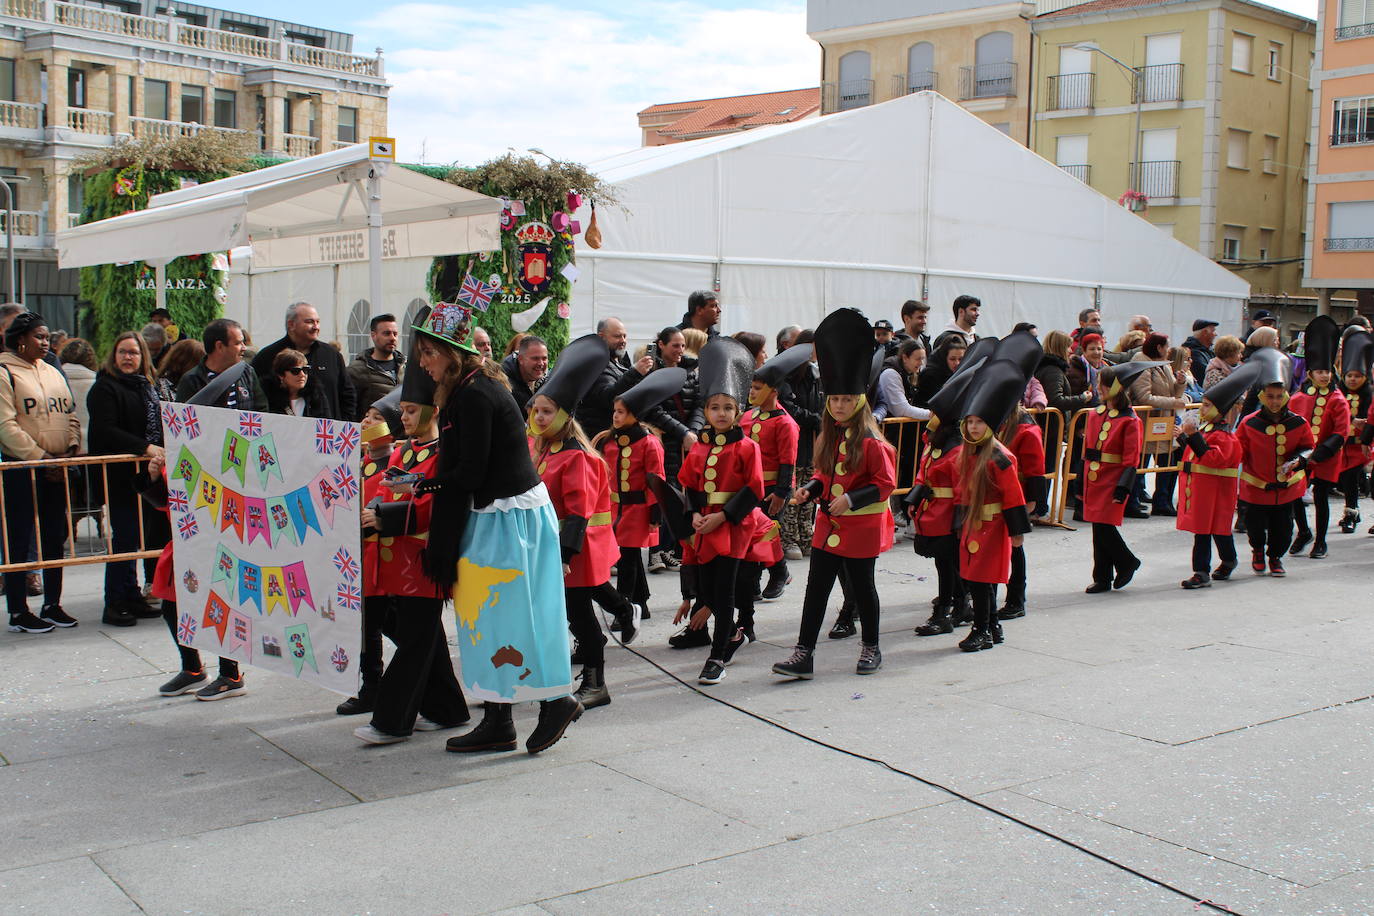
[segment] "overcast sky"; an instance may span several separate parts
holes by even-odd
[[[383,3],[358,0],[297,0],[288,8],[270,0],[221,0],[215,5],[355,33],[358,54],[384,47],[390,91],[390,128],[403,161],[475,164],[514,149],[540,148],[555,157],[586,162],[640,145],[635,112],[654,103],[814,86],[819,83],[819,48],[805,33],[805,0],[639,2],[602,0]],[[1317,0],[1282,0],[1271,5],[1315,18]]]

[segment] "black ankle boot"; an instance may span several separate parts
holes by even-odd
[[[785,558],[776,564],[768,568],[769,576],[767,583],[760,595],[761,600],[771,601],[781,597],[787,584],[792,581]]]
[[[997,616],[993,614],[987,628],[987,632],[993,644],[999,644],[1003,643],[1004,639],[1003,629]]]
[[[583,707],[575,696],[569,695],[558,699],[541,702],[538,723],[526,743],[527,752],[532,755],[540,753],[560,740],[568,726],[582,715]]]
[[[952,612],[952,621],[955,626],[972,623],[974,618],[971,597],[968,593],[964,593],[960,598],[956,599]]]
[[[602,665],[588,665],[583,668],[581,674],[581,683],[575,694],[585,710],[609,704],[612,701],[604,681],[604,664]]]
[[[857,629],[853,616],[853,609],[847,602],[842,607],[833,626],[828,635],[829,639],[842,639],[856,635]]]
[[[948,634],[953,632],[953,626],[949,612],[953,602],[946,602],[936,606],[926,623],[917,626],[914,630],[915,634],[921,637]]]
[[[446,750],[457,753],[492,751],[511,751],[516,749],[516,732],[513,724],[511,704],[489,702],[484,704],[483,718],[476,728],[466,734],[449,739],[446,743]]]
[[[974,627],[965,638],[958,643],[960,650],[966,652],[974,652],[992,648],[994,644],[988,631]]]

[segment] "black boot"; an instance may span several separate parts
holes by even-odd
[[[373,712],[375,708],[375,701],[376,687],[365,685],[359,692],[357,696],[348,698],[336,707],[336,714],[343,716],[347,716]]]
[[[588,665],[583,668],[581,674],[581,683],[575,694],[585,710],[610,704],[611,700],[609,693],[604,681],[604,664],[602,665]]]
[[[857,629],[854,619],[852,606],[847,601],[842,606],[835,623],[829,633],[827,638],[834,639],[843,639],[856,635]]]
[[[973,622],[974,617],[970,593],[965,592],[956,599],[951,615],[953,624],[959,626]]]
[[[786,559],[785,558],[768,568],[769,576],[768,581],[761,593],[761,599],[767,601],[775,600],[781,596],[786,586],[791,582]]]
[[[993,644],[1001,644],[1004,640],[1003,629],[997,615],[992,614],[987,629],[987,633]]]
[[[917,636],[929,636],[949,634],[954,630],[949,614],[953,602],[947,602],[938,605],[934,608],[927,622],[916,627],[914,631]]]
[[[558,699],[541,702],[538,722],[534,731],[527,740],[526,746],[528,754],[535,755],[550,747],[561,739],[567,727],[582,715],[583,707],[575,696],[569,695]]]
[[[492,751],[511,751],[516,749],[516,733],[512,718],[512,704],[486,702],[484,706],[483,718],[476,728],[466,734],[449,739],[446,743],[446,750],[457,753]]]
[[[1340,525],[1340,532],[1350,534],[1354,533],[1361,519],[1358,511],[1347,507],[1344,512]]]
[[[958,643],[960,650],[966,652],[974,652],[992,648],[994,644],[989,631],[974,627],[965,638]]]

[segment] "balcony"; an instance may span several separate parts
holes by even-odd
[[[1183,63],[1172,63],[1140,67],[1137,88],[1131,101],[1143,103],[1176,102],[1183,100],[1182,86]]]
[[[1324,243],[1324,251],[1343,251],[1347,252],[1354,251],[1359,252],[1374,251],[1374,238],[1368,237],[1356,238],[1325,238]]]
[[[1334,36],[1336,40],[1350,39],[1374,36],[1374,22],[1336,28]]]
[[[874,102],[874,81],[869,79],[822,83],[822,91],[823,113],[830,113],[864,107]]]
[[[0,0],[0,16],[47,23],[60,27],[116,35],[132,43],[158,43],[250,60],[283,62],[292,65],[377,79],[384,77],[382,56],[368,57],[345,52],[299,44],[282,39],[267,38],[199,27],[163,18],[141,16],[118,11],[51,0]]]
[[[894,74],[891,79],[891,96],[895,99],[904,95],[926,90],[936,90],[937,75],[935,71],[912,71],[904,74]]]
[[[234,134],[247,133],[241,130],[191,123],[140,117],[130,117],[132,134],[139,139],[171,140],[175,138],[195,136],[204,132],[215,131]]]
[[[1011,61],[1002,63],[960,67],[960,100],[965,101],[974,99],[1003,97],[1011,98],[1016,96],[1016,62]]]
[[[1094,73],[1068,73],[1048,77],[1048,85],[1047,110],[1054,111],[1084,109],[1093,109],[1094,89]]]
[[[290,134],[284,134],[287,156],[291,158],[302,158],[313,155],[318,151],[319,140],[313,136]]]
[[[1374,123],[1370,126],[1362,129],[1355,128],[1339,130],[1330,136],[1330,146],[1338,146],[1374,143]]]
[[[43,116],[42,105],[10,101],[0,101],[0,138],[9,139],[18,139],[41,140]]]
[[[113,126],[114,116],[112,112],[92,109],[78,108],[68,108],[65,113],[66,128],[77,133],[92,135],[109,136],[114,133]]]
[[[1081,165],[1063,165],[1059,166],[1063,171],[1086,184],[1090,184],[1090,165],[1083,164]]]
[[[1178,189],[1179,161],[1144,161],[1131,164],[1128,183],[1129,187],[1144,194],[1151,199],[1166,199],[1178,197]]]

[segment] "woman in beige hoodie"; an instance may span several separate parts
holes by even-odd
[[[49,334],[41,316],[26,311],[16,316],[5,330],[5,352],[0,355],[0,460],[11,462],[69,456],[79,453],[81,431],[71,391],[61,373],[44,360],[49,348]],[[61,558],[66,540],[68,507],[65,480],[59,468],[35,473],[25,469],[3,472],[7,562],[22,561],[34,536],[36,515],[39,553],[44,560]],[[5,573],[5,591],[12,632],[48,633],[54,626],[71,627],[78,623],[61,609],[62,570],[58,567],[43,569],[44,601],[37,617],[27,607],[24,572]]]

